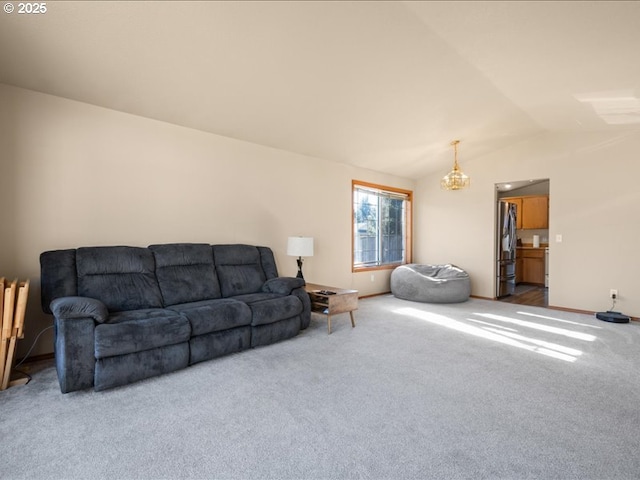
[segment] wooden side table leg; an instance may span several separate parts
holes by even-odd
[[[354,318],[353,311],[348,312],[350,313],[351,320],[352,326],[352,328],[355,328],[355,322]]]
[[[328,329],[328,334],[331,334],[331,315],[327,315]]]

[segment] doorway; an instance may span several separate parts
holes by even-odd
[[[515,276],[509,279],[510,287],[506,292],[502,286],[505,280],[501,276],[501,260],[505,255],[504,251],[505,245],[504,227],[499,213],[496,217],[496,246],[495,250],[496,278],[495,298],[501,302],[547,307],[549,294],[549,205],[550,183],[549,179],[536,179],[500,183],[496,184],[496,200],[498,213],[505,202],[516,210],[516,226],[515,230],[516,240],[514,249],[515,253]]]
[[[510,303],[534,306],[547,307],[548,305],[548,287],[544,287],[533,285],[517,284],[513,294],[499,299],[501,301],[505,303]]]

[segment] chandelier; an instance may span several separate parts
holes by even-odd
[[[442,178],[441,183],[441,188],[448,190],[458,190],[470,186],[470,178],[459,169],[457,158],[457,146],[460,142],[459,140],[455,140],[450,143],[454,148],[454,165],[452,171]]]

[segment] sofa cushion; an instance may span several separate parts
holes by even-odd
[[[260,254],[261,264],[265,274],[267,280],[269,279],[278,277],[278,273],[276,265],[274,256],[271,248],[259,246],[255,248],[257,248]]]
[[[110,312],[162,307],[162,296],[155,275],[155,262],[152,252],[146,248],[119,246],[113,247],[85,247],[77,249],[76,258],[78,281],[78,296],[100,299],[106,306]]]
[[[253,326],[251,330],[251,346],[254,347],[271,344],[278,341],[293,337],[299,333],[300,329],[300,320],[297,316],[267,324]]]
[[[52,313],[50,306],[53,300],[60,297],[73,296],[77,296],[76,249],[67,249],[65,250],[56,250],[44,252],[40,255],[41,275],[41,302],[43,311],[48,314]]]
[[[261,255],[259,251],[256,247],[247,245],[213,245],[214,261],[220,285],[221,292],[223,297],[230,297],[245,294],[259,292],[266,280],[266,276],[261,265]]]
[[[171,306],[170,309],[182,314],[188,319],[191,325],[192,332],[192,336],[205,334],[251,324],[251,310],[245,303],[232,299],[218,299]]]
[[[174,244],[152,245],[148,247],[153,253],[156,264],[156,274],[165,306],[201,301],[221,297],[220,289],[213,261],[213,253],[211,245],[205,244],[183,244]]]
[[[136,352],[126,355],[121,355],[97,359],[95,367],[94,384],[96,391],[100,391],[158,375],[178,370],[187,367],[189,363],[190,347],[188,342]]]
[[[252,316],[251,326],[254,326],[272,323],[298,315],[302,312],[303,308],[302,303],[296,296],[290,295],[286,296],[270,293],[258,293],[254,294],[250,294],[234,297],[234,299],[247,303],[251,310]]]
[[[271,278],[265,282],[261,289],[264,292],[276,293],[278,294],[287,295],[291,294],[294,289],[304,287],[305,283],[304,279],[300,278],[288,277],[278,277],[276,278]]]
[[[193,336],[189,342],[190,358],[188,363],[192,364],[237,352],[251,347],[252,332],[253,328],[249,326],[229,329],[202,335]]]
[[[119,312],[111,315],[107,322],[96,326],[95,331],[95,358],[102,358],[147,350],[188,341],[191,333],[191,328],[187,318],[174,311],[162,309],[145,309],[136,311]]]

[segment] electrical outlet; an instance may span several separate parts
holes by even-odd
[[[375,277],[374,274],[371,274],[370,278],[371,282],[374,282],[375,281]]]
[[[611,299],[615,299],[618,298],[618,293],[617,289],[610,289],[610,297]]]

